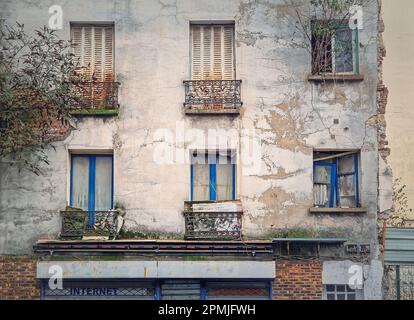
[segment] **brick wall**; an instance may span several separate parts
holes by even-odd
[[[322,274],[322,265],[320,261],[282,260],[276,260],[276,278],[273,285],[273,300],[321,300],[323,295]]]
[[[0,256],[0,300],[10,300],[23,299],[27,300],[32,299],[39,299],[39,291],[36,280],[36,266],[37,258],[26,256]]]

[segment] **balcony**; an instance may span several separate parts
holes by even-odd
[[[243,213],[240,201],[217,201],[213,202],[185,202],[185,209],[183,213],[185,218],[185,239],[192,240],[240,240],[242,236],[242,215]]]
[[[185,99],[184,108],[186,114],[239,114],[242,103],[241,100],[241,80],[195,80],[191,81],[184,81],[185,91]]]
[[[60,238],[65,239],[83,239],[89,237],[101,237],[107,239],[113,239],[116,235],[118,223],[118,212],[114,210],[108,211],[93,211],[69,210],[67,211],[61,211],[62,220],[61,233]]]
[[[78,115],[117,115],[119,107],[118,100],[118,92],[119,84],[118,82],[108,81],[99,82],[95,81],[89,81],[85,82],[78,82],[74,83],[75,87],[75,94],[78,100],[77,104],[73,106],[74,111],[71,114]]]

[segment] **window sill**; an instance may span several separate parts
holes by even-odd
[[[117,116],[119,112],[119,110],[117,109],[83,109],[79,110],[73,111],[70,113],[75,116]]]
[[[347,214],[362,214],[367,213],[367,209],[365,208],[322,208],[312,207],[314,208],[310,208],[309,211],[311,213],[324,213],[328,214],[332,213]]]
[[[336,81],[351,82],[357,82],[365,80],[363,75],[353,74],[322,74],[320,75],[309,75],[308,77],[308,81],[319,82],[332,82]]]

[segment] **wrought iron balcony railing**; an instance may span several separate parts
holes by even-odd
[[[74,83],[75,87],[76,95],[78,99],[78,105],[74,106],[74,109],[87,110],[113,110],[118,109],[118,92],[119,84],[118,82],[108,81],[99,82],[93,81],[86,82],[80,82]]]
[[[117,211],[113,210],[107,211],[82,211],[73,210],[69,211],[61,211],[62,219],[61,238],[72,239],[81,239],[86,236],[102,236],[110,238],[114,238],[116,236],[117,226]]]
[[[185,91],[185,101],[184,105],[186,113],[239,113],[239,110],[242,104],[241,99],[241,80],[193,80],[191,81],[184,81]]]
[[[184,211],[185,223],[185,239],[192,239],[229,240],[240,240],[242,236],[242,211],[231,205],[236,202],[228,202],[231,206],[226,209],[222,204],[228,203],[226,202],[221,202],[221,209],[213,203],[206,203],[207,206],[198,211],[193,207],[191,202],[187,202],[185,206],[186,210]]]

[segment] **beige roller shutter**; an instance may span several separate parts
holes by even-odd
[[[192,59],[191,67],[193,80],[232,80],[235,78],[234,57],[234,25],[191,25],[191,35],[192,49],[191,53]]]

